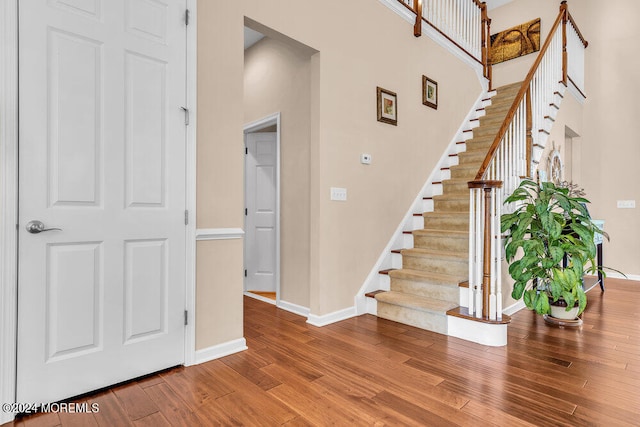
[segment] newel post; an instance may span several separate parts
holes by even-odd
[[[414,26],[414,36],[419,38],[422,34],[422,30],[421,32],[422,27],[423,5],[423,0],[414,0],[413,5],[414,12],[416,13],[416,18]]]
[[[483,2],[481,7],[482,21],[482,61],[484,69],[484,77],[488,79],[489,83],[488,89],[492,91],[492,67],[490,63],[490,50],[491,46],[490,33],[490,28],[491,20],[488,16],[487,10],[487,6],[485,2]]]
[[[562,82],[567,86],[568,66],[567,41],[567,32],[568,12],[568,8],[566,0],[563,0],[560,6],[560,11],[562,15]]]
[[[497,191],[502,187],[502,181],[490,180],[469,181],[468,186],[471,191],[483,191],[482,206],[470,207],[471,213],[475,210],[474,214],[483,216],[478,223],[478,228],[482,227],[482,229],[472,231],[475,236],[470,236],[470,240],[476,240],[477,244],[470,244],[470,250],[478,249],[482,252],[481,258],[482,270],[475,277],[470,277],[470,289],[480,284],[481,294],[476,294],[475,312],[478,318],[478,309],[481,305],[482,319],[496,318],[496,310],[502,304],[496,300],[501,297],[501,291],[496,288],[497,278],[492,278],[492,274],[497,274],[493,267],[494,261],[499,260],[499,249],[495,246],[500,243],[499,234],[499,219]],[[470,256],[470,259],[475,259],[475,256]],[[476,254],[480,255],[479,250]],[[477,277],[481,274],[481,278]]]

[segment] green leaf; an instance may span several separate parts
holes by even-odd
[[[534,308],[534,300],[536,296],[536,291],[534,290],[529,290],[524,293],[523,298],[524,304],[525,302],[526,307],[533,310]]]
[[[570,311],[575,305],[575,299],[572,293],[568,291],[564,291],[562,294],[563,299],[564,299],[567,304],[567,306],[566,311]]]
[[[550,246],[549,249],[550,254],[555,264],[559,263],[563,258],[565,252],[561,247],[557,246]]]
[[[511,295],[513,299],[518,300],[523,297],[523,294],[526,286],[526,282],[522,281],[516,281],[513,286],[512,294]]]

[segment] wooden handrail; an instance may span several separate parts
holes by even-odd
[[[586,41],[574,19],[570,13],[568,13],[568,20],[570,21],[578,36],[582,42],[583,45],[586,49],[588,46],[588,41]]]
[[[539,66],[553,39],[553,35],[556,31],[566,15],[566,2],[563,2],[560,7],[560,12],[553,25],[546,40],[523,83],[494,140],[474,180],[482,180],[484,174],[498,149],[503,138],[519,106],[522,101]],[[562,66],[566,69],[566,63]]]

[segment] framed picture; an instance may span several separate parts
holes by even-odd
[[[437,110],[438,99],[438,95],[437,82],[423,75],[422,80],[423,104],[433,108]]]
[[[377,120],[379,121],[397,126],[397,97],[396,93],[387,90],[379,87],[377,87]]]

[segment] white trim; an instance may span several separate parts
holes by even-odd
[[[241,338],[196,351],[194,364],[199,364],[203,363],[226,356],[243,351],[248,349],[245,338]]]
[[[613,278],[627,280],[636,281],[640,281],[640,275],[632,274],[627,274],[626,277],[620,273],[612,272],[611,273],[607,272],[606,275],[609,278]],[[605,280],[605,290],[606,288],[606,277]]]
[[[504,309],[503,309],[502,313],[511,316],[521,310],[525,308],[526,306],[523,300],[519,300],[519,301],[512,305]]]
[[[244,294],[245,296],[264,302],[272,305],[276,305],[276,301],[272,299],[250,292],[246,292],[245,290]]]
[[[187,7],[190,12],[190,21],[187,27],[186,44],[186,63],[187,93],[186,106],[190,112],[190,124],[186,128],[186,180],[185,184],[186,208],[189,213],[189,222],[186,228],[185,267],[185,308],[188,314],[188,321],[185,330],[185,347],[184,366],[193,365],[196,357],[196,327],[195,322],[196,300],[196,187],[197,165],[197,146],[196,142],[197,128],[197,0],[187,0]]]
[[[465,319],[453,316],[447,316],[447,326],[448,330],[447,335],[454,337],[488,346],[498,347],[507,345],[507,324],[489,324],[473,320]]]
[[[16,368],[17,304],[17,233],[18,181],[17,177],[18,167],[17,149],[18,145],[18,18],[17,1],[4,0],[0,4],[0,403],[15,403]],[[0,411],[0,424],[14,420],[14,414]]]
[[[303,317],[308,317],[311,310],[307,307],[304,307],[296,304],[281,300],[280,300],[277,307],[286,311],[299,315]]]
[[[222,240],[239,239],[243,238],[245,232],[241,228],[213,228],[209,229],[195,229],[195,241],[218,240]]]
[[[319,315],[309,314],[307,321],[310,324],[314,326],[320,327],[351,318],[357,316],[358,314],[355,306],[353,306],[324,315]]]
[[[281,116],[280,111],[244,125],[243,129],[245,149],[246,147],[246,134],[255,132],[270,126],[276,125],[276,224],[276,269],[275,273],[276,289],[276,304],[280,304],[281,286],[281,226],[281,133]],[[244,199],[246,207],[246,180],[245,178],[244,190]],[[243,253],[243,265],[246,264],[246,253]],[[246,178],[246,157],[244,164],[245,165],[244,176]],[[243,285],[243,290],[246,291],[246,281]]]
[[[399,1],[395,0],[378,0],[385,6],[392,10],[409,23],[413,25],[415,22],[416,14],[408,9],[408,8],[402,5]]]

